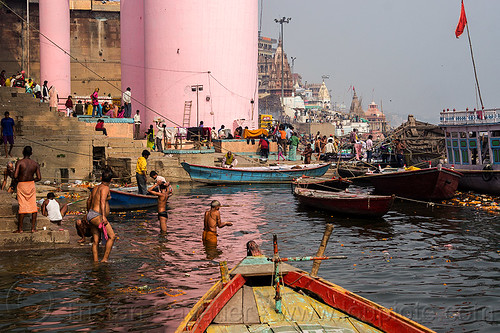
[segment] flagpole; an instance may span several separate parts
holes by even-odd
[[[475,63],[470,36],[469,32],[468,23],[466,23],[466,27],[470,50],[472,61],[474,72],[476,82],[477,90],[478,92],[481,105],[481,108],[484,109],[484,107],[482,99],[479,85]]]

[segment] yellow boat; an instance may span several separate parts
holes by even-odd
[[[175,333],[192,332],[221,333],[226,332],[301,332],[318,333],[322,332],[339,333],[376,333],[380,332],[401,333],[428,333],[433,331],[407,318],[321,278],[312,277],[307,273],[283,262],[294,261],[325,259],[325,257],[281,258],[277,256],[277,246],[275,240],[275,255],[272,259],[264,256],[246,256],[229,274],[222,272],[222,277],[194,306],[177,329]]]

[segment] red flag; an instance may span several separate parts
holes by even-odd
[[[464,8],[463,0],[462,0],[461,7],[461,12],[459,21],[455,31],[456,38],[460,38],[458,37],[462,34],[467,23],[467,20]]]

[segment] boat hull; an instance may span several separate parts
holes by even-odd
[[[273,276],[273,266],[264,255],[255,257],[246,257],[230,274],[231,278],[226,284],[219,281],[199,300],[184,319],[175,332],[323,332],[364,332],[383,333],[432,333],[433,331],[407,318],[321,278],[313,278],[305,272],[286,264],[280,264],[280,272],[283,276],[281,291],[282,297],[281,301],[285,310],[281,313],[275,312],[275,289],[266,282]],[[260,281],[266,281],[264,286]]]
[[[156,196],[138,194],[133,192],[137,192],[137,187],[132,187],[130,188],[114,189],[110,189],[111,198],[109,201],[110,209],[113,211],[119,211],[130,210],[143,209],[156,206],[158,201]]]
[[[387,195],[393,194],[400,197],[421,200],[431,200],[431,201],[448,199],[453,197],[457,189],[462,174],[449,169],[443,168],[440,170],[436,168],[430,168],[419,170],[388,173],[374,174],[366,177],[374,187],[376,194]]]
[[[290,183],[295,179],[302,176],[317,177],[324,175],[330,166],[330,164],[310,165],[300,165],[301,169],[292,169],[288,166],[284,165],[280,166],[272,167],[238,168],[225,168],[204,166],[189,164],[183,161],[181,164],[193,181],[211,184],[215,184],[260,183]]]
[[[500,170],[474,170],[460,169],[459,172],[463,174],[462,178],[460,179],[458,189],[466,191],[472,191],[480,193],[495,195],[500,195]]]
[[[496,195],[500,195],[500,169],[495,172],[473,171],[461,171],[464,175],[460,180],[459,184],[459,188],[463,190],[470,190],[475,192]]]
[[[304,188],[316,190],[331,191],[339,191],[347,189],[352,183],[352,181],[340,178],[326,179],[305,178],[305,179],[300,178],[293,182],[294,187]]]
[[[340,192],[332,192],[313,190],[301,188],[296,188],[294,193],[300,202],[305,205],[319,209],[346,215],[361,217],[380,217],[386,214],[392,206],[394,199],[392,196],[380,196],[364,194],[359,194]]]

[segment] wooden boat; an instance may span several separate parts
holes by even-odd
[[[110,189],[111,198],[109,201],[110,209],[113,211],[120,211],[127,210],[144,209],[150,207],[156,206],[158,201],[156,196],[148,195],[137,194],[138,187],[123,187],[121,188],[115,188]]]
[[[383,333],[429,333],[433,331],[407,318],[321,278],[312,277],[307,273],[283,262],[294,261],[328,259],[324,257],[320,258],[309,257],[303,258],[280,258],[276,254],[272,259],[262,256],[247,256],[226,276],[223,272],[222,277],[194,306],[177,329],[175,333],[192,332],[334,332],[354,333],[358,332]]]
[[[481,193],[486,193],[496,195],[500,195],[500,109],[487,109],[483,110],[449,111],[442,110],[440,120],[440,126],[445,130],[445,136],[447,159],[446,167],[453,167],[463,175],[459,183],[459,188],[465,190],[470,190]]]
[[[462,174],[453,170],[445,168],[433,168],[401,171],[386,173],[381,173],[368,175],[364,177],[374,186],[376,194],[390,195],[393,194],[400,197],[422,200],[441,200],[448,199],[454,196],[457,187]]]
[[[181,165],[189,174],[192,180],[205,183],[225,184],[230,183],[290,183],[295,179],[302,176],[317,177],[324,175],[330,166],[330,163],[322,164],[290,165],[282,164],[274,166],[254,167],[226,168],[205,166],[190,164],[182,161]]]
[[[345,215],[349,215],[363,217],[380,217],[386,214],[392,206],[394,200],[394,196],[382,196],[366,194],[362,194],[342,192],[335,192],[315,190],[304,188],[296,187],[293,192],[301,203],[313,207],[323,210],[331,211]]]
[[[352,183],[352,181],[339,177],[327,178],[320,178],[316,177],[312,178],[308,177],[300,177],[292,183],[294,187],[306,188],[310,189],[328,191],[339,191],[344,190],[349,187]]]

